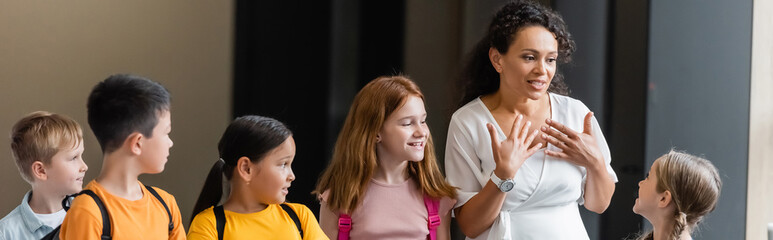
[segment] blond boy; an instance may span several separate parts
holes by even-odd
[[[31,113],[20,120],[13,126],[11,134],[11,146],[16,165],[21,175],[31,186],[31,190],[25,194],[21,204],[7,215],[0,222],[0,239],[39,239],[61,224],[66,214],[61,203],[66,196],[81,191],[84,174],[88,168],[82,158],[84,148],[81,128],[77,122],[65,116],[47,112],[40,111]]]

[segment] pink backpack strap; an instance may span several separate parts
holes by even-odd
[[[342,213],[339,214],[338,227],[338,240],[349,240],[349,233],[352,227],[352,221],[350,216],[346,214]]]
[[[437,237],[437,227],[441,224],[441,219],[438,214],[439,204],[439,199],[432,198],[428,195],[424,195],[424,202],[428,212],[428,225],[429,233],[428,240],[435,240]]]

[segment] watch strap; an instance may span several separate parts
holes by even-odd
[[[502,179],[497,176],[493,170],[490,177],[493,183],[498,187],[502,184],[505,180]]]

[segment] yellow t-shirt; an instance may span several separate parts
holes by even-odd
[[[175,199],[172,195],[158,188],[154,188],[169,207],[172,217],[174,228],[171,235],[168,229],[169,220],[167,212],[161,203],[138,181],[142,189],[143,195],[141,199],[133,201],[109,194],[97,181],[92,181],[84,188],[92,190],[101,199],[110,215],[112,234],[112,239],[118,240],[127,239],[180,239],[185,239],[185,231],[181,223],[181,215]],[[102,233],[102,219],[101,212],[92,198],[84,194],[76,197],[61,226],[60,239],[99,240]]]
[[[277,204],[270,204],[267,208],[259,212],[243,214],[225,210],[224,213],[226,219],[223,240],[259,239],[279,239],[284,240],[301,239],[300,235],[294,222],[284,210]],[[206,240],[217,239],[217,234],[216,221],[212,206],[197,214],[192,222],[187,236],[189,240],[193,240],[206,239]],[[301,204],[287,203],[295,212],[301,223],[304,235],[303,239],[307,240],[328,239],[321,229],[315,217],[308,207]]]

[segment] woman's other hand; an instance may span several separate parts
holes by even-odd
[[[525,160],[537,151],[542,146],[541,142],[530,148],[529,147],[539,131],[535,130],[530,135],[528,132],[531,125],[530,121],[523,122],[523,115],[519,115],[515,118],[515,122],[510,132],[505,140],[500,142],[498,138],[496,130],[493,124],[488,123],[487,128],[490,134],[491,139],[493,156],[496,166],[494,171],[497,176],[503,179],[512,179]]]
[[[604,164],[603,156],[599,148],[592,130],[592,121],[593,113],[589,112],[585,117],[584,128],[581,133],[576,132],[560,123],[547,119],[546,122],[550,127],[543,126],[540,130],[544,133],[540,136],[551,144],[561,149],[561,151],[554,151],[546,150],[545,153],[550,156],[564,159],[574,164],[588,168],[600,164]]]

